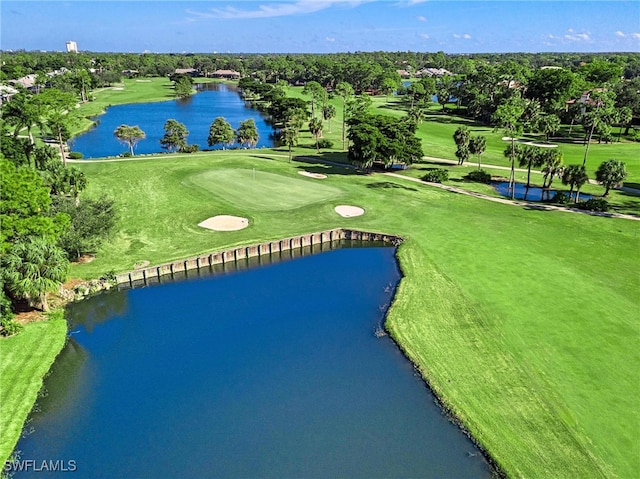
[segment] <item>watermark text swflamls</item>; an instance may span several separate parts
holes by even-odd
[[[7,461],[4,466],[4,472],[24,472],[28,471],[35,472],[75,472],[77,469],[77,464],[75,460],[45,460],[23,459],[18,459],[11,461]]]

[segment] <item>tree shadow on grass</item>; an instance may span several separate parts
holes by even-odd
[[[391,182],[387,181],[378,182],[372,183],[367,184],[366,187],[372,189],[401,189],[409,191],[418,191],[417,188],[401,185]]]
[[[336,165],[331,165],[325,164],[318,163],[314,164],[309,164],[302,166],[302,165],[295,167],[300,171],[304,171],[310,173],[327,175],[328,176],[334,175],[353,176],[366,176],[366,173],[356,169],[350,168],[341,167]],[[300,161],[307,161],[305,160],[297,160]]]
[[[433,122],[445,124],[451,124],[464,125],[469,127],[488,128],[489,126],[479,122],[475,120],[453,115],[451,116],[444,114],[436,115],[432,114],[428,114],[425,118],[425,122]]]

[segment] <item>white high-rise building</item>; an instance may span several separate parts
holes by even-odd
[[[67,52],[72,53],[78,53],[78,49],[77,44],[75,41],[67,41],[66,44],[66,48]]]

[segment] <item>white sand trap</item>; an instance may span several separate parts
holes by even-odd
[[[150,80],[143,80],[137,79],[136,82],[145,83],[149,83],[152,81]]]
[[[122,87],[113,87],[110,89],[114,90],[118,90],[120,91],[125,89]]]
[[[327,175],[316,173],[309,172],[305,171],[299,171],[298,173],[301,175],[313,178],[319,179],[323,179],[327,178]]]
[[[360,216],[364,214],[365,210],[359,207],[346,205],[340,205],[335,207],[335,211],[340,215],[347,218],[350,217]]]
[[[234,231],[246,228],[249,224],[249,220],[246,218],[227,215],[219,215],[214,217],[209,218],[198,224],[198,226],[217,231]]]

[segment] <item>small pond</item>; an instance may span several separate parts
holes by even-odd
[[[260,112],[247,106],[233,86],[219,83],[197,84],[198,93],[184,99],[171,100],[159,102],[126,104],[109,107],[106,113],[95,118],[97,125],[89,131],[71,140],[71,150],[82,152],[85,158],[93,158],[109,156],[116,156],[128,151],[128,147],[117,140],[113,132],[120,124],[137,125],[146,133],[146,138],[138,143],[134,150],[135,154],[148,154],[164,152],[159,142],[164,135],[164,125],[167,119],[174,119],[184,124],[189,132],[188,144],[198,144],[201,149],[208,149],[207,139],[209,134],[209,128],[214,119],[221,116],[225,118],[235,130],[239,127],[240,122],[251,118],[255,120],[259,135],[258,148],[274,146],[273,129]]]
[[[520,183],[515,183],[515,199],[531,201],[550,201],[558,191],[562,191],[569,195],[569,190],[542,189],[541,187],[536,187],[532,186],[527,188],[526,184]],[[509,182],[491,182],[492,185],[499,194],[508,198],[511,198],[511,190],[509,186]],[[587,200],[593,197],[592,195],[580,193],[579,200]],[[575,191],[572,197],[575,198]]]
[[[474,444],[444,416],[415,370],[388,337],[374,334],[382,321],[399,278],[393,247],[343,248],[259,267],[127,290],[106,292],[69,307],[71,337],[45,382],[46,394],[41,397],[18,447],[22,459],[74,461],[74,478],[209,478],[315,478],[356,477],[490,478],[491,470]],[[69,476],[68,472],[17,472],[15,478]]]

